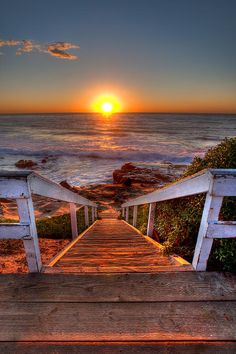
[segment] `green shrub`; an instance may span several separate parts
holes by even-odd
[[[204,194],[199,195],[175,199],[168,201],[157,203],[157,209],[155,223],[155,227],[159,235],[161,241],[164,245],[167,252],[174,252],[190,261],[192,260],[193,255],[201,219],[205,198]],[[226,138],[218,145],[208,150],[203,158],[195,157],[193,161],[188,167],[182,177],[186,177],[198,172],[206,168],[236,168],[236,138]],[[209,269],[215,269],[227,271],[236,271],[236,239],[220,239],[215,240],[209,261]],[[220,216],[220,220],[236,220],[236,197],[224,198]],[[143,211],[138,211],[141,215],[141,219],[138,218],[139,222],[138,227],[141,230],[146,229],[147,219],[147,209],[145,216]]]

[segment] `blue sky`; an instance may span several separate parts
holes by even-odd
[[[55,55],[55,47],[51,53],[48,49],[33,50],[16,55],[17,46],[4,45],[0,47],[0,104],[2,112],[53,111],[89,111],[94,97],[104,92],[116,95],[122,102],[123,109],[130,111],[215,111],[224,112],[236,111],[236,1],[232,0],[112,0],[46,0],[37,1],[21,0],[0,0],[1,9],[0,16],[0,37],[2,41],[13,40],[18,41],[29,40],[42,48],[60,42],[81,46],[65,51],[79,58],[72,60]]]

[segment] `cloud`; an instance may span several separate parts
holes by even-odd
[[[55,56],[64,59],[74,60],[78,57],[67,52],[68,50],[73,49],[79,49],[80,47],[69,42],[55,42],[50,44],[46,47],[46,48],[45,52],[49,53],[51,56]]]
[[[0,47],[5,46],[17,46],[21,44],[21,41],[15,40],[1,40],[0,38]]]
[[[16,50],[16,55],[20,55],[25,53],[29,53],[33,51],[36,51],[42,53],[46,53],[54,57],[55,57],[68,60],[75,60],[79,57],[68,52],[68,50],[75,49],[79,49],[80,47],[79,46],[69,42],[56,42],[45,44],[38,44],[31,40],[1,40],[0,38],[0,47],[5,46],[16,46],[20,47]]]

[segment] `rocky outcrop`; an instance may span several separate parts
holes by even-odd
[[[169,182],[173,180],[173,176],[163,174],[157,169],[143,168],[136,166],[131,163],[125,163],[121,168],[121,169],[114,170],[113,175],[113,182],[119,184],[123,184],[129,186],[133,183],[142,183],[154,185],[158,184],[163,185],[161,184]]]
[[[37,164],[37,163],[31,160],[22,160],[24,159],[17,161],[15,164],[16,167],[24,169],[22,168],[30,168],[38,165]]]

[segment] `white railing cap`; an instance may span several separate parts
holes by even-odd
[[[33,171],[26,170],[24,171],[0,171],[0,179],[9,179],[14,180],[25,179],[28,183],[31,193],[43,196],[57,200],[68,202],[95,207],[97,207],[97,204],[78,194],[65,188],[62,186],[48,179]]]
[[[172,183],[165,186],[145,195],[129,200],[121,205],[122,207],[126,207],[145,204],[178,198],[192,195],[207,192],[209,188],[210,182],[213,178],[224,176],[231,176],[236,177],[236,169],[204,169],[197,173]]]

